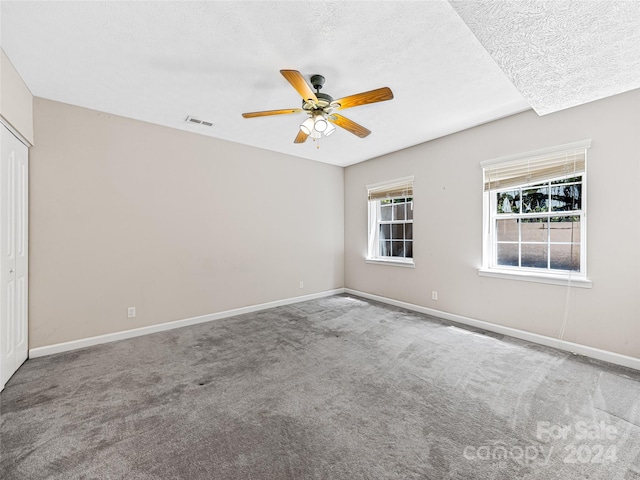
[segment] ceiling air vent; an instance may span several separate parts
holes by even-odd
[[[207,127],[213,127],[214,125],[212,122],[201,120],[191,116],[187,116],[185,120],[186,123],[193,124],[201,125]]]

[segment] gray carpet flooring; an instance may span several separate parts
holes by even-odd
[[[640,373],[510,338],[457,326],[439,319],[345,295],[340,295],[27,361],[0,394],[0,476],[2,480],[75,479],[249,479],[268,480],[305,479],[519,479],[640,480]]]

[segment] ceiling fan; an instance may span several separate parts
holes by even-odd
[[[301,73],[295,70],[279,70],[284,77],[302,97],[302,108],[295,108],[243,113],[243,118],[250,118],[277,115],[298,113],[305,112],[309,117],[300,125],[300,129],[293,143],[304,143],[310,135],[314,139],[332,134],[335,130],[334,124],[359,137],[363,138],[369,135],[372,131],[335,112],[344,109],[393,99],[393,93],[387,86],[377,89],[352,95],[335,100],[330,95],[319,92],[325,82],[325,78],[321,75],[312,75],[310,79],[312,85],[316,90],[315,94],[307,83]]]

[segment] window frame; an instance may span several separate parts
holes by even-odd
[[[538,178],[533,181],[502,187],[483,189],[483,246],[482,265],[478,272],[482,276],[591,288],[592,283],[587,276],[587,150],[591,144],[590,140],[578,142],[481,162],[485,178],[488,167],[498,164],[520,163],[545,156],[561,156],[569,152],[584,151],[584,170],[577,173],[572,172],[561,175],[549,176],[543,179]],[[547,268],[497,265],[497,250],[498,242],[496,228],[498,219],[520,218],[550,218],[562,216],[576,216],[580,218],[580,271],[575,271],[550,268],[550,252],[547,252]],[[553,181],[581,176],[581,210],[561,211],[553,211],[550,207],[547,212],[520,213],[511,215],[497,212],[498,193],[510,190],[524,191],[529,186],[538,186],[546,183],[550,188]],[[517,244],[519,249],[519,262],[521,262],[521,247],[523,243],[521,233],[521,226],[519,226],[519,236]],[[545,245],[552,245],[549,232]],[[526,241],[525,244],[535,244]],[[483,186],[486,179],[483,177]]]
[[[401,221],[395,220],[382,220],[382,201],[389,200],[405,199],[404,205],[411,203],[411,210],[413,211],[415,202],[413,189],[414,177],[410,176],[369,185],[367,185],[368,198],[367,202],[368,214],[368,246],[365,261],[369,263],[386,265],[390,265],[413,268],[415,266],[413,245],[415,238],[415,231],[413,230],[414,214],[410,220],[405,212],[405,219]],[[392,225],[395,224],[412,224],[412,236],[411,240],[412,248],[412,257],[401,257],[388,255],[381,255],[380,225],[386,224]],[[383,198],[371,199],[371,192],[383,190],[395,190],[395,186],[404,184],[410,186],[410,194],[405,193],[388,196]],[[406,236],[406,226],[403,241],[407,243]],[[405,200],[410,198],[411,202]]]

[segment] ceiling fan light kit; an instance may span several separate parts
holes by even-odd
[[[314,114],[314,129],[319,132],[321,133],[325,131],[326,131],[328,123],[321,114]]]
[[[336,129],[334,124],[361,138],[368,136],[371,131],[334,111],[393,99],[393,93],[388,87],[384,87],[334,100],[332,96],[319,92],[325,82],[324,76],[316,74],[310,77],[311,85],[316,89],[315,93],[307,83],[301,73],[295,70],[281,70],[280,72],[284,77],[302,97],[302,108],[284,109],[244,113],[242,114],[244,118],[248,118],[305,112],[309,117],[302,122],[294,143],[304,143],[309,136],[315,140],[333,134]]]
[[[327,127],[325,131],[323,132],[324,134],[324,136],[328,136],[334,133],[336,129],[331,123],[327,123]]]
[[[309,117],[300,125],[300,130],[304,133],[308,135],[310,135],[314,129],[314,123],[313,118]]]

